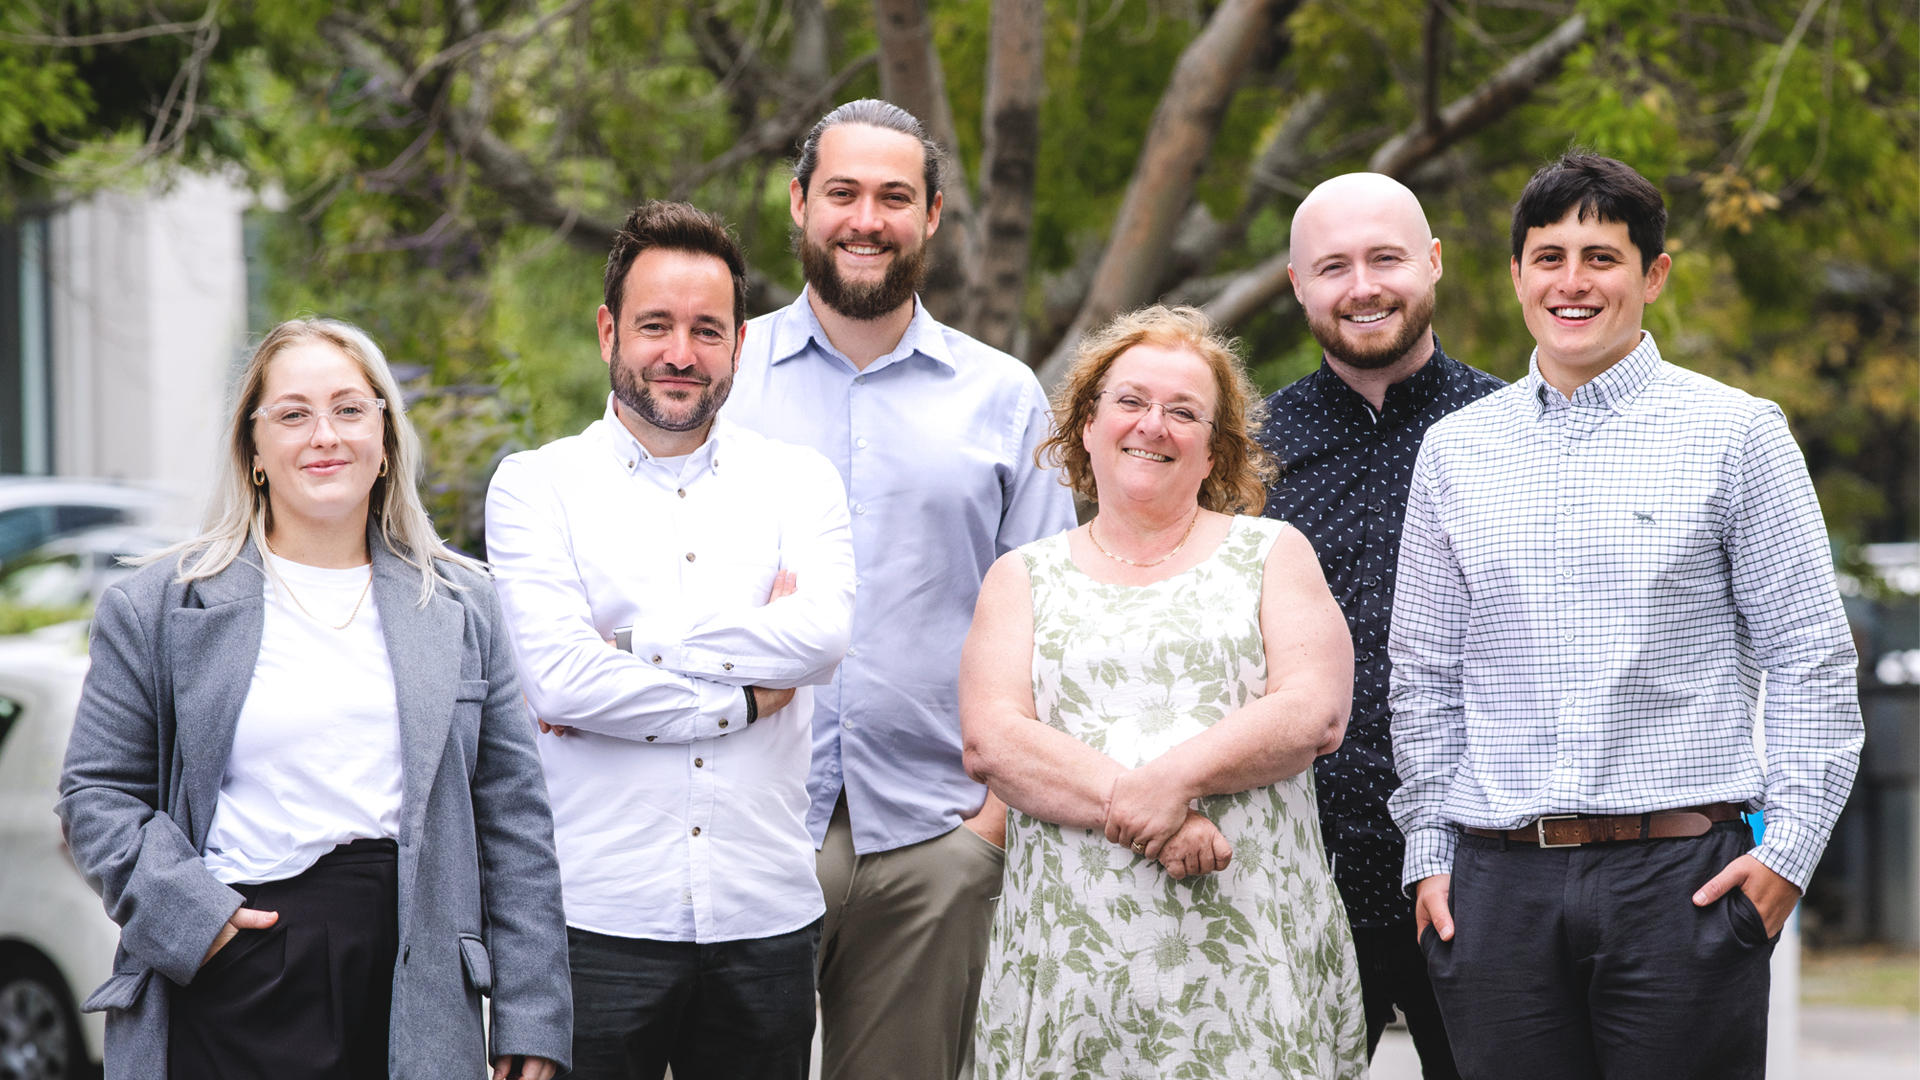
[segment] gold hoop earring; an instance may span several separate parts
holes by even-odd
[[[389,471],[389,459],[383,456],[377,476],[382,477],[388,476]]]
[[[259,487],[264,486],[266,479],[264,472],[260,467],[255,466],[252,472],[251,476],[254,486]]]

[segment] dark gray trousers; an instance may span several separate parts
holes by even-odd
[[[1460,1073],[1471,1080],[1534,1076],[1559,1080],[1760,1080],[1765,1072],[1771,941],[1753,904],[1737,890],[1704,909],[1693,906],[1692,893],[1753,844],[1747,825],[1738,821],[1719,824],[1702,837],[1546,849],[1463,835],[1450,879],[1455,939],[1444,942],[1430,926],[1420,939]]]

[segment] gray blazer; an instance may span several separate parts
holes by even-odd
[[[481,995],[492,996],[491,1054],[535,1054],[569,1065],[572,1017],[566,934],[546,786],[494,591],[486,579],[449,565],[442,569],[465,589],[439,588],[425,609],[418,606],[420,574],[371,537],[374,599],[382,621],[395,682],[403,755],[403,797],[398,859],[399,947],[391,1015],[390,1076],[403,1079],[481,1074]],[[207,949],[243,898],[211,876],[200,859],[240,714],[259,654],[264,622],[263,569],[251,543],[232,565],[213,579],[176,583],[177,559],[152,564],[104,592],[92,621],[91,664],[68,749],[57,807],[74,860],[122,930],[113,975],[83,1006],[107,1012],[107,1080],[160,1076],[167,1057],[169,988],[191,982]]]

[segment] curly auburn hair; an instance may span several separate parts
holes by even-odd
[[[1214,375],[1217,392],[1209,448],[1214,464],[1197,497],[1200,507],[1222,513],[1257,515],[1264,509],[1270,482],[1278,473],[1278,465],[1253,436],[1267,411],[1237,352],[1238,342],[1219,333],[1208,316],[1194,307],[1155,305],[1119,316],[1081,341],[1069,370],[1052,399],[1052,431],[1034,452],[1038,464],[1063,468],[1066,483],[1079,497],[1097,501],[1090,456],[1083,443],[1083,433],[1094,418],[1107,374],[1120,355],[1141,344],[1189,352],[1205,362]]]

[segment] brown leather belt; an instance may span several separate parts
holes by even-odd
[[[1745,814],[1740,805],[1722,803],[1640,814],[1618,815],[1546,815],[1519,829],[1503,830],[1463,827],[1467,834],[1548,848],[1579,846],[1585,844],[1701,836],[1715,823],[1737,820]]]

